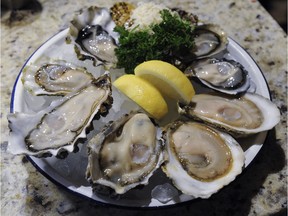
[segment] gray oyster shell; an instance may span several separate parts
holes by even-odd
[[[237,137],[241,137],[269,130],[278,124],[280,120],[280,112],[276,105],[266,98],[260,95],[253,93],[248,93],[248,92],[241,96],[233,96],[217,94],[198,94],[194,95],[190,103],[191,104],[178,104],[178,110],[180,114],[192,119],[199,120],[213,126],[224,130]]]
[[[115,32],[113,30],[116,25],[115,24],[111,17],[110,12],[107,8],[101,8],[96,6],[92,6],[85,9],[80,10],[79,14],[75,16],[71,22],[69,32],[66,38],[66,43],[74,45],[74,49],[79,60],[92,60],[95,66],[99,65],[103,65],[107,67],[107,69],[115,66],[117,62],[117,58],[115,54],[114,49],[117,47],[119,35]]]
[[[243,150],[236,140],[228,134],[206,125],[191,121],[177,121],[168,125],[165,131],[165,143],[166,161],[162,167],[163,170],[177,188],[185,194],[193,196],[193,198],[208,198],[226,185],[233,181],[242,171],[245,159]]]
[[[194,31],[195,37],[194,42],[195,40],[195,47],[196,47],[193,53],[195,55],[196,59],[200,59],[209,57],[213,57],[226,51],[228,43],[228,41],[226,33],[221,29],[219,25],[211,24],[205,24],[196,26]]]
[[[245,92],[249,89],[250,85],[250,78],[247,72],[241,64],[233,60],[223,59],[208,58],[204,59],[198,60],[192,63],[184,72],[186,76],[190,78],[196,77],[201,83],[210,88],[224,93],[234,95]]]
[[[94,76],[83,68],[77,68],[72,66],[68,64],[51,63],[47,63],[42,65],[39,67],[35,65],[29,65],[24,68],[23,73],[21,80],[25,89],[33,95],[38,95],[63,96],[67,94],[72,92],[77,91],[90,83],[94,80]]]
[[[162,145],[161,138],[157,137],[162,135],[158,133],[158,129],[147,115],[143,113],[137,113],[133,112],[125,115],[123,117],[105,126],[102,131],[90,140],[88,144],[88,164],[86,172],[86,178],[92,185],[95,192],[99,192],[99,190],[106,190],[102,188],[110,188],[114,190],[116,194],[122,194],[139,185],[146,185],[153,173],[162,163]]]
[[[226,33],[221,29],[219,25],[213,24],[198,24],[197,17],[195,21],[197,23],[193,32],[194,40],[194,44],[193,48],[188,51],[182,52],[177,54],[172,62],[178,68],[183,71],[194,61],[205,58],[219,58],[223,56],[227,51],[227,47],[229,42]]]
[[[50,106],[39,112],[34,114],[18,113],[12,113],[8,115],[8,117],[10,132],[8,151],[14,154],[25,154],[39,157],[56,156],[61,158],[67,156],[68,152],[72,152],[77,150],[77,141],[81,138],[86,138],[86,130],[95,116],[106,115],[111,106],[113,100],[111,96],[111,84],[109,74],[104,74],[90,84],[80,90],[67,95],[66,96],[52,102]]]

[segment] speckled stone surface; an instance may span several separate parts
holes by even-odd
[[[89,0],[67,1],[69,0],[53,1],[40,0],[33,3],[25,10],[16,12],[2,11],[1,24],[1,156],[1,215],[38,215],[164,215],[286,215],[287,201],[287,36],[278,25],[256,0],[249,0],[237,1],[233,0],[171,1],[163,1],[168,6],[173,7],[177,6],[198,15],[201,20],[218,24],[235,40],[245,48],[258,64],[266,77],[271,93],[272,99],[280,109],[282,114],[281,122],[270,132],[262,149],[251,165],[231,184],[207,200],[198,200],[179,206],[167,209],[155,209],[147,211],[135,209],[125,209],[99,206],[87,200],[70,193],[63,189],[58,187],[44,177],[22,156],[16,156],[6,153],[8,136],[8,130],[6,117],[9,112],[10,97],[14,82],[22,66],[30,55],[44,42],[59,31],[67,27],[74,13],[82,7],[95,4],[108,7],[114,3],[110,0],[101,0],[95,1]]]

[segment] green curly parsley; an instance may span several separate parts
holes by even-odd
[[[194,26],[189,22],[181,19],[177,14],[173,14],[166,10],[159,11],[163,20],[159,23],[150,25],[150,29],[142,30],[138,31],[134,29],[130,31],[126,30],[123,26],[116,26],[114,30],[120,34],[119,42],[120,46],[114,50],[118,59],[117,68],[124,68],[126,73],[133,73],[136,66],[141,63],[148,60],[161,60],[171,62],[174,57],[184,52],[189,52],[194,46],[194,38],[193,34]]]

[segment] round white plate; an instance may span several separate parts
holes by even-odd
[[[81,144],[79,153],[70,153],[67,158],[61,160],[54,157],[44,159],[40,159],[35,157],[28,157],[32,163],[42,174],[55,183],[64,187],[71,191],[100,203],[105,204],[130,207],[156,207],[173,205],[191,200],[192,197],[179,193],[173,199],[165,203],[159,201],[151,197],[151,191],[157,186],[167,183],[171,183],[165,175],[160,169],[150,178],[148,185],[138,189],[133,189],[120,197],[110,197],[105,195],[93,194],[91,187],[85,178],[85,172],[87,163],[86,146]],[[96,74],[102,71],[101,67],[94,68],[90,61],[83,62],[77,59],[72,46],[65,43],[65,38],[69,29],[67,29],[58,33],[46,42],[35,51],[24,65],[15,82],[11,99],[11,112],[31,112],[31,109],[37,109],[37,104],[43,104],[48,97],[38,97],[32,98],[24,89],[21,81],[22,71],[25,66],[32,64],[48,63],[53,59],[60,59],[68,62],[72,62],[76,66],[84,67]],[[228,52],[230,53],[228,57],[234,59],[242,64],[246,69],[257,87],[256,93],[261,95],[270,99],[269,90],[265,79],[260,69],[248,53],[239,45],[233,40],[229,38]],[[268,133],[264,132],[245,139],[238,140],[245,152],[245,168],[253,160],[261,148]]]

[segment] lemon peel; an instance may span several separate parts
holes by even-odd
[[[166,102],[161,94],[158,89],[151,84],[147,81],[139,77],[132,74],[127,74],[120,77],[113,82],[113,85],[129,98],[135,102],[154,118],[158,120],[165,116],[168,111],[168,107]]]
[[[169,63],[159,60],[151,60],[142,63],[137,66],[134,71],[135,75],[142,78],[146,80],[152,84],[164,95],[164,94],[178,101],[188,103],[192,98],[195,94],[195,91],[189,79],[184,75],[182,71],[181,71],[173,65]]]

